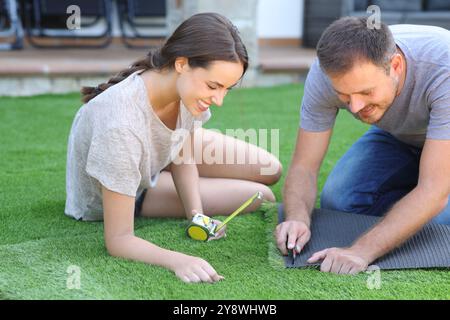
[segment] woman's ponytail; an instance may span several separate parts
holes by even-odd
[[[155,60],[159,58],[160,54],[159,49],[155,51],[151,51],[145,58],[135,61],[129,68],[122,70],[114,76],[109,79],[106,83],[102,83],[95,87],[82,87],[81,91],[82,97],[82,102],[86,103],[110,87],[120,82],[135,72],[139,70],[147,70],[157,68],[159,68],[158,63],[155,64]]]

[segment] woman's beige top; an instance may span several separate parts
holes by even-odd
[[[80,108],[74,119],[68,140],[66,175],[66,199],[65,214],[76,219],[89,220],[103,220],[103,214],[101,185],[112,191],[137,198],[144,189],[155,186],[161,170],[171,163],[179,152],[189,132],[199,127],[209,119],[211,115],[209,110],[195,118],[180,102],[180,110],[175,131],[168,129],[154,112],[149,100],[146,88],[142,78],[136,72],[91,100]]]

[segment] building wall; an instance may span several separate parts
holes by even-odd
[[[302,37],[303,30],[303,16],[304,0],[259,0],[257,15],[257,21],[258,25],[257,29],[258,33],[258,38],[270,39],[273,38],[296,38],[298,39]]]
[[[283,39],[287,38],[298,39],[302,37],[304,0],[258,0],[257,9],[255,13],[257,16],[257,38],[270,39],[279,38]],[[119,37],[121,36],[117,15],[117,9],[114,5],[113,26],[113,36]],[[98,30],[93,29],[93,32],[97,32]],[[189,3],[190,0],[183,0]],[[157,33],[162,31],[156,30]],[[211,2],[215,0],[207,0]]]

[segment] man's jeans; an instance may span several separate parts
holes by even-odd
[[[322,208],[354,213],[379,216],[384,214],[398,201],[413,189],[418,184],[419,163],[422,150],[406,144],[398,140],[388,133],[376,127],[372,126],[344,155],[337,163],[326,182],[321,195],[321,204]],[[450,198],[449,203],[431,222],[450,225]]]

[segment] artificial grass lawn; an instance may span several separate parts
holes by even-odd
[[[0,285],[0,299],[407,299],[450,299],[450,272],[443,270],[381,271],[381,289],[370,290],[367,285],[369,275],[364,273],[354,276],[341,276],[322,273],[314,269],[285,269],[274,246],[272,233],[276,224],[274,208],[241,216],[229,224],[228,238],[207,243],[196,242],[187,238],[184,232],[186,221],[179,219],[148,219],[140,218],[135,221],[136,235],[162,246],[205,258],[226,280],[216,284],[184,284],[169,271],[155,266],[109,257],[104,247],[102,223],[78,222],[64,216],[66,143],[73,117],[80,106],[78,94],[52,96],[48,95],[24,98],[0,98],[0,165]],[[280,128],[280,158],[284,167],[283,179],[273,187],[277,199],[281,199],[281,189],[289,164],[297,133],[302,85],[290,85],[271,88],[241,89],[231,91],[222,108],[214,108],[213,116],[206,127],[219,129],[224,132],[226,128]],[[322,168],[319,184],[320,190],[333,165],[345,151],[367,128],[344,112],[338,117],[332,142]],[[67,289],[68,269],[73,264],[81,269],[81,289]]]

